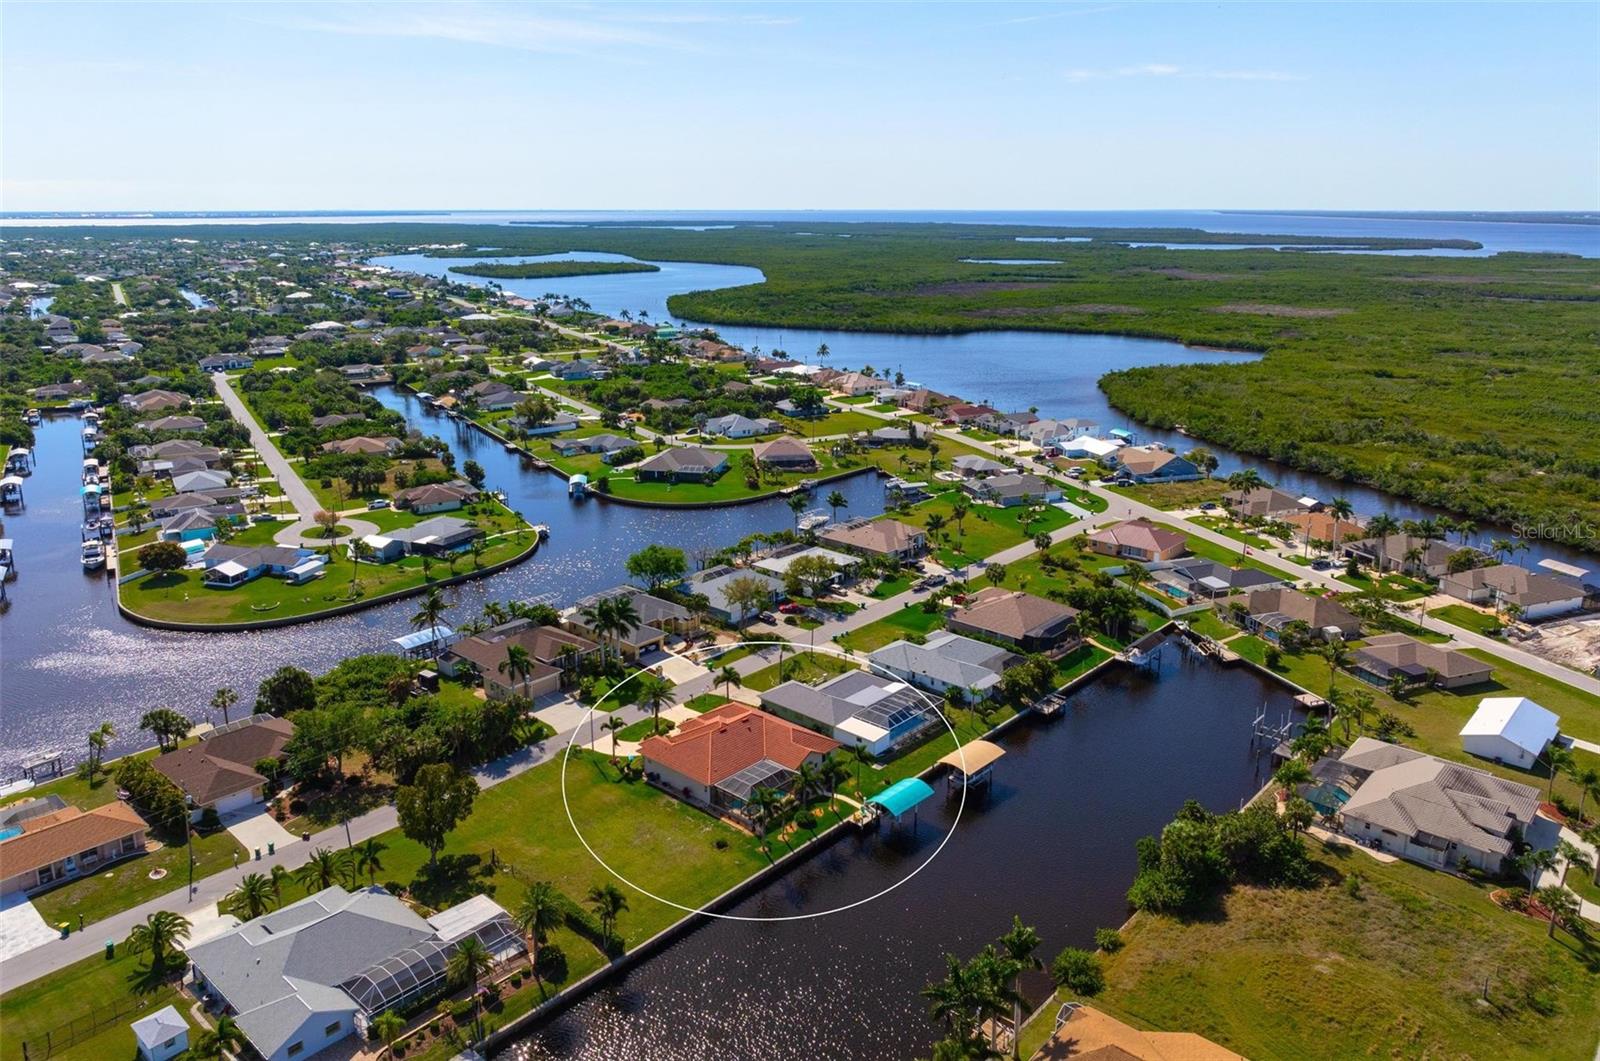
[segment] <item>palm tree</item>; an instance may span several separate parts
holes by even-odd
[[[385,1010],[374,1018],[370,1026],[384,1046],[391,1060],[395,1057],[394,1048],[395,1042],[406,1025],[406,1020],[393,1010]]]
[[[1330,673],[1330,681],[1329,688],[1331,693],[1335,686],[1336,679],[1339,669],[1349,662],[1350,651],[1347,645],[1341,640],[1333,640],[1325,643],[1322,652],[1328,665]]]
[[[1559,860],[1556,851],[1549,849],[1526,851],[1518,860],[1523,870],[1528,875],[1530,892],[1538,890],[1537,880],[1544,871],[1555,868]]]
[[[947,972],[944,980],[926,985],[920,993],[929,1003],[930,1015],[948,1028],[952,1036],[964,1040],[972,1038],[978,1023],[976,1016],[982,993],[981,985],[975,973],[955,956],[946,954]]]
[[[1264,479],[1257,470],[1250,468],[1244,468],[1229,475],[1225,481],[1233,492],[1247,492],[1268,485]]]
[[[431,634],[440,623],[449,606],[444,601],[438,587],[431,587],[417,612],[411,617],[411,624],[417,631],[427,631]],[[438,665],[438,640],[436,636],[432,642],[432,655],[435,669]]]
[[[157,971],[164,970],[170,954],[180,942],[188,939],[192,924],[181,915],[168,911],[158,911],[149,915],[146,921],[133,927],[125,944],[130,953],[135,954],[148,950],[151,956],[151,969]]]
[[[863,791],[861,779],[861,767],[874,763],[874,757],[868,746],[861,744],[847,746],[846,752],[855,764],[856,786],[857,794],[861,795]]]
[[[379,855],[386,849],[386,845],[375,838],[368,838],[352,848],[350,852],[351,869],[358,876],[362,873],[368,874],[370,884],[375,885],[376,873],[384,869]]]
[[[626,723],[619,717],[612,715],[600,727],[610,735],[611,747],[611,753],[610,757],[613,763],[617,761],[617,732],[625,727]]]
[[[1309,782],[1312,776],[1308,766],[1299,757],[1285,761],[1274,774],[1272,780],[1282,790],[1291,791],[1295,785]]]
[[[798,534],[800,517],[806,507],[807,499],[803,494],[798,493],[790,495],[785,502],[794,516],[796,533]]]
[[[483,605],[482,613],[485,620],[492,626],[497,626],[506,622],[509,616],[505,606],[501,602],[490,600]]]
[[[452,985],[469,987],[474,1003],[474,1026],[479,1026],[481,999],[478,992],[479,980],[493,967],[493,958],[482,941],[476,935],[468,935],[459,941],[446,962],[446,978]]]
[[[230,688],[224,687],[216,690],[210,702],[212,708],[221,712],[225,726],[229,721],[229,710],[238,702],[238,694]]]
[[[88,734],[89,755],[87,763],[88,778],[92,783],[101,766],[105,750],[116,734],[114,726],[109,721],[103,722]]]
[[[372,559],[375,555],[374,550],[363,539],[353,538],[349,545],[349,554],[352,561],[352,577],[350,585],[350,598],[354,599],[359,591],[359,568],[362,561]]]
[[[769,787],[762,786],[754,789],[746,801],[745,809],[760,833],[764,836],[768,825],[782,803],[784,798],[781,792]]]
[[[956,524],[959,544],[964,548],[964,521],[969,511],[969,506],[965,499],[954,501],[951,512],[951,518]]]
[[[282,865],[274,865],[269,872],[269,880],[276,904],[282,905],[283,899],[283,890],[286,884],[293,880],[293,873],[286,867]]]
[[[841,749],[827,755],[823,760],[818,769],[819,780],[826,787],[830,800],[837,791],[840,782],[850,777],[850,772],[844,761],[844,755]]]
[[[1014,961],[989,944],[969,964],[980,986],[978,1005],[980,1018],[987,1018],[990,1024],[990,1047],[996,1046],[999,1030],[999,1020],[1009,1011],[1019,1014],[1022,998],[1012,987],[1022,970],[1021,963]]]
[[[560,926],[563,920],[556,890],[549,881],[537,881],[530,885],[514,915],[514,921],[527,938],[531,969],[536,980],[539,980],[538,961],[538,948],[549,932]]]
[[[1365,530],[1369,537],[1381,539],[1386,538],[1398,532],[1401,528],[1400,522],[1388,513],[1379,513],[1368,520]]]
[[[311,856],[308,862],[295,873],[296,880],[308,893],[320,891],[336,885],[343,874],[339,858],[333,850],[319,847]]]
[[[652,734],[659,729],[659,714],[662,704],[668,702],[675,685],[668,679],[655,673],[647,672],[638,679],[639,689],[636,695],[636,702],[650,710],[652,717]]]
[[[235,1055],[242,1051],[246,1041],[243,1031],[232,1017],[222,1014],[216,1020],[214,1027],[201,1031],[190,1048],[189,1057],[211,1061],[221,1061],[231,1054]]]
[[[527,680],[535,668],[535,662],[526,649],[519,644],[511,644],[507,650],[507,658],[498,665],[498,672],[512,676],[513,688],[521,687],[525,693]]]
[[[837,523],[837,514],[839,509],[848,507],[848,499],[840,490],[833,490],[825,500],[830,509],[831,513],[831,519]]]
[[[627,897],[610,881],[592,887],[587,894],[587,900],[601,923],[602,934],[609,940],[616,939],[615,929],[618,917],[629,909]]]
[[[724,685],[725,697],[731,699],[731,687],[743,687],[742,678],[737,669],[731,665],[723,665],[716,674],[716,681]]]
[[[819,787],[821,783],[821,776],[816,766],[809,762],[801,762],[795,773],[794,790],[797,801],[803,806],[806,802],[808,794]]]
[[[1001,950],[1015,965],[1016,971],[1011,986],[1013,1005],[1012,1027],[1013,1058],[1020,1058],[1021,1001],[1020,976],[1023,971],[1044,969],[1044,963],[1036,954],[1042,941],[1035,929],[1022,923],[1019,916],[1014,915],[1011,929],[998,940]]]
[[[1584,817],[1584,808],[1588,797],[1593,794],[1600,800],[1600,772],[1592,767],[1580,767],[1575,763],[1568,767],[1568,774],[1571,779],[1580,789],[1580,802],[1577,816],[1581,821]]]
[[[1574,753],[1568,748],[1553,742],[1546,747],[1545,756],[1549,771],[1549,779],[1547,791],[1547,800],[1553,799],[1553,787],[1558,775],[1567,772],[1573,768],[1575,761]]]
[[[224,901],[225,906],[242,919],[246,921],[259,917],[270,909],[273,901],[273,882],[265,875],[258,873],[251,873],[242,878],[238,886]]]
[[[1339,550],[1342,524],[1353,516],[1354,512],[1353,506],[1345,497],[1336,497],[1328,504],[1327,509],[1334,517],[1333,528],[1333,552],[1336,556]]]

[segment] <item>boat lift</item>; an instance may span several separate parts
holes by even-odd
[[[972,740],[939,759],[939,763],[949,768],[947,775],[947,794],[992,785],[994,764],[1005,754],[1005,750],[998,745],[986,740]]]

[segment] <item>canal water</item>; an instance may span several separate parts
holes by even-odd
[[[1098,377],[1113,370],[1169,364],[1226,364],[1255,359],[1257,355],[1186,346],[1171,341],[1109,335],[1026,331],[991,331],[930,335],[713,325],[723,339],[747,349],[780,350],[814,364],[820,345],[829,347],[829,365],[859,368],[866,364],[891,377],[900,372],[917,384],[1007,411],[1035,408],[1042,417],[1091,419],[1104,430],[1123,428],[1133,431],[1138,440],[1164,442],[1181,452],[1202,444],[1219,458],[1218,477],[1249,467],[1285,491],[1327,500],[1343,496],[1363,518],[1385,511],[1399,520],[1445,516],[1444,510],[1389,495],[1382,491],[1298,470],[1169,431],[1151,428],[1112,408],[1098,387]],[[696,263],[662,263],[662,272],[495,281],[507,291],[535,299],[549,293],[586,300],[595,311],[613,315],[625,310],[662,322],[672,319],[665,304],[671,295],[693,290],[713,290],[763,282],[762,273],[749,267]],[[470,283],[484,284],[483,279],[447,272],[451,266],[476,262],[476,258],[435,258],[415,254],[376,257],[372,264]],[[1594,566],[1594,558],[1549,541],[1529,539],[1521,564],[1548,558],[1586,568]],[[584,251],[553,255],[495,259],[499,262],[558,260],[636,260],[623,255]],[[1512,537],[1507,529],[1487,527],[1471,541],[1485,546],[1492,537]]]
[[[113,754],[150,743],[135,727],[144,711],[167,705],[199,720],[218,685],[231,685],[248,705],[260,681],[279,666],[294,665],[317,674],[354,653],[389,650],[389,639],[410,632],[415,601],[402,601],[350,615],[261,633],[182,633],[152,630],[129,622],[118,613],[106,578],[84,575],[79,562],[81,445],[77,418],[49,417],[37,430],[37,467],[24,486],[28,507],[4,514],[5,536],[15,539],[19,578],[8,586],[9,607],[0,618],[0,779],[13,774],[18,763],[36,753],[59,750],[79,754],[88,730],[106,719],[118,730]],[[793,515],[782,499],[723,509],[661,510],[568,499],[563,478],[526,466],[483,432],[439,415],[410,396],[385,387],[373,394],[424,433],[444,437],[461,462],[472,458],[485,468],[487,485],[507,492],[509,504],[531,521],[550,526],[550,538],[534,558],[503,573],[445,590],[453,606],[445,621],[457,624],[478,615],[485,602],[541,597],[559,606],[624,581],[626,556],[655,541],[684,547],[729,545],[748,533],[793,528]],[[882,512],[882,491],[876,476],[870,472],[838,483],[854,516]]]
[[[1228,668],[1186,651],[1175,639],[1167,641],[1159,678],[1117,668],[1075,693],[1065,714],[1054,721],[1025,720],[1005,734],[993,794],[969,801],[948,845],[928,866],[890,893],[854,909],[808,921],[709,921],[538,1029],[508,1052],[516,1058],[791,1059],[877,1059],[923,1057],[937,1033],[917,992],[942,975],[945,952],[967,958],[1008,929],[1013,913],[1039,930],[1045,962],[1066,946],[1093,947],[1093,932],[1126,920],[1125,894],[1135,871],[1135,841],[1159,831],[1189,797],[1216,811],[1235,809],[1264,785],[1270,773],[1265,749],[1251,744],[1252,721],[1264,705],[1274,722],[1293,710],[1289,694],[1245,667]],[[925,860],[951,827],[956,808],[941,784],[920,810],[916,833],[851,834],[724,912],[746,917],[781,916],[830,909],[871,895],[893,884]],[[1024,986],[1035,1005],[1045,997],[1049,983],[1037,973]],[[630,893],[633,904],[652,901]]]

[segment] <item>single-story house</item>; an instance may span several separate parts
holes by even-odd
[[[1439,589],[1449,595],[1468,602],[1497,607],[1515,605],[1520,609],[1522,618],[1536,620],[1582,610],[1587,592],[1579,581],[1548,575],[1511,564],[1501,564],[1440,576]]]
[[[987,457],[975,454],[968,454],[953,458],[951,462],[952,470],[958,473],[964,478],[970,479],[1003,473],[1009,470],[1007,465]]]
[[[389,455],[399,450],[403,443],[400,439],[390,436],[369,437],[365,436],[356,436],[324,443],[321,447],[324,452],[340,454],[370,454]]]
[[[753,564],[756,569],[769,573],[782,579],[794,563],[802,558],[816,558],[828,561],[835,569],[832,584],[852,578],[862,562],[859,556],[843,553],[823,547],[796,543],[779,549]]]
[[[180,439],[167,439],[153,444],[132,446],[129,450],[129,455],[142,460],[173,461],[184,459],[200,461],[209,466],[220,462],[223,455],[220,449],[193,439]]]
[[[158,525],[158,539],[165,541],[182,542],[202,540],[209,540],[215,537],[218,518],[205,509],[197,507],[182,511],[163,520]]]
[[[933,635],[919,645],[901,639],[871,653],[868,658],[878,668],[921,687],[941,694],[951,688],[960,689],[965,697],[987,698],[999,684],[1001,673],[1021,661],[1021,657],[1001,647],[958,634],[946,632]]]
[[[474,896],[426,919],[380,887],[362,888],[352,892],[335,885],[188,947],[186,956],[192,965],[195,992],[232,1015],[257,1054],[268,1061],[302,1061],[355,1034],[364,1043],[373,1018],[387,1010],[401,1010],[432,993],[445,982],[450,957],[464,939],[474,937],[497,965],[524,952],[524,938],[505,910],[483,895]]]
[[[1083,641],[1078,628],[1078,610],[1032,594],[990,586],[969,598],[965,604],[951,613],[946,624],[950,631],[1001,641],[1022,652],[1061,655],[1079,646]]]
[[[1199,480],[1204,477],[1202,472],[1189,460],[1169,450],[1155,446],[1140,447],[1126,446],[1116,451],[1112,459],[1119,469],[1119,475],[1125,473],[1126,477],[1137,483],[1179,482]]]
[[[972,426],[995,431],[999,430],[1003,425],[1004,415],[994,408],[984,405],[968,403],[955,403],[942,410],[942,416],[948,422],[964,426]]]
[[[1297,621],[1306,623],[1312,636],[1326,639],[1332,635],[1347,640],[1360,637],[1360,619],[1339,603],[1327,597],[1313,596],[1288,587],[1279,587],[1253,591],[1246,599],[1246,626],[1270,641],[1279,641],[1283,630],[1289,623]]]
[[[1473,755],[1530,770],[1545,750],[1559,735],[1559,716],[1526,697],[1485,697],[1460,732],[1463,749]]]
[[[364,548],[361,559],[363,563],[383,564],[397,561],[406,555],[405,543],[377,533],[367,535],[358,540]],[[347,555],[354,557],[357,551],[355,541],[347,545]]]
[[[937,720],[926,698],[908,684],[863,670],[850,670],[814,687],[798,681],[787,681],[761,694],[762,707],[771,713],[824,734],[845,745],[861,745],[874,755],[881,755]]]
[[[158,389],[152,389],[140,393],[122,396],[119,400],[120,404],[139,413],[148,413],[166,409],[182,408],[191,402],[188,396],[181,393]]]
[[[1124,521],[1096,531],[1087,536],[1091,551],[1104,555],[1135,560],[1142,562],[1174,559],[1188,552],[1187,539],[1183,534],[1141,518]]]
[[[607,373],[603,366],[597,361],[580,358],[565,362],[558,363],[551,371],[554,376],[565,381],[582,380],[594,378],[604,378]]]
[[[875,376],[871,376],[855,371],[845,371],[826,381],[829,389],[847,396],[861,396],[875,393],[878,389],[884,386],[884,381]]]
[[[470,522],[456,517],[436,516],[409,527],[396,529],[386,533],[386,537],[403,542],[408,554],[437,557],[462,552],[468,549],[473,541],[484,536],[484,532]]]
[[[1382,537],[1342,543],[1341,553],[1382,572],[1398,572],[1438,579],[1447,573],[1450,559],[1458,549],[1440,541],[1426,540],[1412,535],[1400,533]],[[1420,559],[1414,560],[1407,558],[1413,549],[1420,551]]]
[[[1263,486],[1245,490],[1228,491],[1222,495],[1223,504],[1231,512],[1240,517],[1258,518],[1277,518],[1322,511],[1322,505],[1314,499],[1299,497],[1268,486]]]
[[[1198,557],[1183,557],[1175,560],[1153,561],[1144,565],[1151,584],[1157,591],[1183,604],[1199,600],[1217,599],[1234,593],[1247,592],[1282,584],[1283,579],[1265,571],[1249,567],[1231,568],[1219,562]]]
[[[577,417],[564,413],[559,413],[538,424],[529,424],[519,418],[512,418],[508,423],[518,428],[524,433],[531,436],[542,436],[556,434],[575,429],[579,426],[580,421]]]
[[[1302,542],[1316,541],[1334,543],[1361,539],[1366,533],[1364,525],[1354,520],[1341,519],[1326,511],[1291,513],[1275,517],[1292,528],[1295,540]]]
[[[706,419],[701,426],[701,433],[735,439],[746,438],[775,433],[783,429],[778,421],[768,418],[751,418],[736,413]]]
[[[686,581],[684,587],[687,592],[699,594],[707,598],[707,612],[724,623],[739,624],[753,617],[760,610],[778,599],[783,593],[783,582],[764,572],[751,569],[717,566],[691,575]],[[762,583],[767,591],[766,601],[758,608],[752,608],[741,612],[741,608],[728,599],[727,592],[730,586],[740,579],[755,579]]]
[[[1133,1027],[1095,1008],[1075,1003],[1063,1021],[1059,1020],[1051,1038],[1035,1057],[1073,1059],[1080,1061],[1247,1061],[1244,1057],[1213,1042],[1196,1033],[1183,1031],[1149,1031]]]
[[[1014,507],[1023,505],[1052,503],[1063,498],[1061,488],[1054,483],[1038,476],[1026,473],[1007,473],[967,482],[963,488],[976,499],[987,501],[1002,507]]]
[[[1487,682],[1491,676],[1491,666],[1463,652],[1420,641],[1399,632],[1372,636],[1352,654],[1349,667],[1356,676],[1375,685],[1386,686],[1397,677],[1410,684],[1431,681],[1440,688],[1451,689]]]
[[[679,447],[664,450],[639,463],[634,469],[635,478],[642,482],[712,482],[727,470],[729,463],[727,453],[699,447]]]
[[[44,797],[0,810],[0,865],[0,896],[27,894],[82,875],[99,873],[112,862],[144,853],[147,843],[147,823],[131,806],[116,801],[85,811],[66,804],[58,797]]]
[[[169,495],[149,501],[149,513],[152,519],[161,520],[185,511],[202,510],[212,515],[233,518],[244,516],[244,508],[236,502],[243,495],[241,491],[230,489]]]
[[[639,447],[640,443],[634,439],[610,433],[601,433],[587,436],[554,440],[551,445],[555,452],[564,457],[570,457],[581,454],[592,453],[599,453],[605,463],[611,463],[615,455],[627,450]]]
[[[1085,434],[1076,437],[1052,442],[1046,448],[1066,458],[1076,459],[1110,460],[1126,444],[1119,439],[1104,439]]]
[[[213,547],[205,553],[203,581],[206,586],[214,588],[235,588],[264,575],[279,577],[293,584],[298,584],[320,575],[326,566],[325,558],[309,549],[281,546],[243,547],[220,544]]]
[[[197,431],[204,430],[207,422],[198,416],[184,414],[164,416],[153,420],[142,421],[134,425],[139,429],[153,432],[176,431]]]
[[[465,400],[470,400],[480,409],[492,411],[513,408],[526,396],[498,380],[486,380],[474,384],[462,391],[460,396]]]
[[[760,465],[785,470],[812,471],[817,469],[818,463],[814,454],[804,442],[795,436],[785,435],[753,446],[753,457]]]
[[[873,556],[888,556],[904,561],[912,560],[926,551],[929,544],[924,529],[892,519],[871,520],[863,518],[829,526],[819,534],[819,540],[827,545]]]
[[[199,743],[182,747],[156,757],[150,764],[191,799],[196,820],[207,809],[214,809],[219,815],[245,809],[262,802],[266,778],[255,769],[256,764],[265,759],[280,759],[295,730],[294,724],[286,719],[259,714],[218,728],[203,736]]]
[[[499,698],[515,694],[535,698],[557,691],[570,674],[585,660],[597,654],[601,647],[595,641],[555,626],[537,625],[526,619],[517,619],[492,628],[480,634],[455,641],[440,658],[440,670],[450,677],[465,672],[478,674],[488,696]],[[512,646],[521,647],[536,666],[526,679],[513,677],[509,672],[500,670]]]
[[[1541,796],[1538,788],[1507,780],[1481,770],[1367,737],[1359,737],[1338,760],[1358,779],[1355,789],[1339,813],[1342,832],[1400,857],[1438,868],[1454,867],[1462,861],[1493,875],[1503,870],[1506,860],[1514,854],[1516,839],[1525,833],[1535,817]]]
[[[224,469],[207,469],[172,475],[174,493],[206,492],[224,489],[230,485],[233,475]]]
[[[394,497],[395,506],[418,514],[426,514],[457,510],[478,498],[480,492],[468,482],[459,480],[446,483],[435,483],[411,487],[397,492]]]
[[[562,620],[568,628],[588,637],[598,639],[600,634],[588,625],[583,613],[606,599],[623,596],[629,599],[640,622],[619,637],[624,657],[636,658],[640,653],[663,648],[669,634],[681,632],[692,618],[692,613],[682,605],[655,596],[633,586],[621,586],[579,599],[572,608],[562,614]]]
[[[837,740],[748,705],[730,702],[680,724],[673,733],[648,737],[641,744],[640,753],[646,777],[669,792],[707,807],[740,815],[756,788],[789,791],[801,764],[817,765],[840,745]]]
[[[230,371],[251,368],[255,362],[249,354],[240,352],[212,355],[200,359],[198,364],[201,371],[208,372]]]
[[[1093,436],[1099,429],[1094,422],[1081,418],[1056,419],[1052,418],[1040,418],[1027,425],[1021,436],[1040,448],[1059,448],[1059,444],[1081,436]]]

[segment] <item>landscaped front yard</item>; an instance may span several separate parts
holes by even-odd
[[[1486,636],[1496,636],[1503,625],[1501,620],[1493,615],[1463,604],[1452,604],[1428,610],[1427,614],[1464,629]]]
[[[187,845],[176,843],[144,855],[113,864],[100,872],[80,878],[32,897],[33,904],[49,925],[67,921],[76,932],[79,917],[89,924],[186,886],[189,872],[189,851]],[[235,856],[244,861],[250,853],[225,829],[220,828],[207,836],[194,836],[195,880],[232,868]],[[158,869],[166,871],[161,879],[150,879],[150,873]]]

